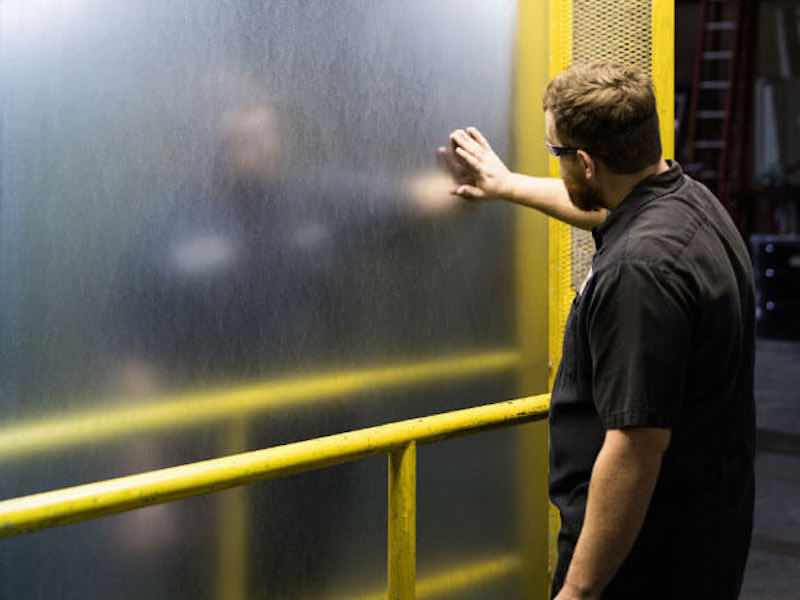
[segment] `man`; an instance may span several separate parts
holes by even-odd
[[[653,83],[640,69],[605,62],[572,67],[549,83],[543,101],[548,149],[559,158],[563,181],[529,177],[509,171],[476,128],[452,132],[450,150],[439,151],[458,181],[454,193],[467,199],[502,199],[538,209],[569,224],[591,230],[597,247],[590,274],[576,295],[565,331],[563,356],[553,391],[550,418],[550,494],[562,517],[552,595],[560,600],[606,598],[700,598],[733,599],[738,596],[750,541],[753,508],[754,408],[753,398],[754,302],[752,273],[746,247],[726,212],[709,190],[684,174],[677,163],[662,160]]]

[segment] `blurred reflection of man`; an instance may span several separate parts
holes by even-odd
[[[636,68],[604,63],[572,67],[549,83],[544,100],[548,149],[559,158],[562,180],[530,177],[508,171],[477,128],[453,131],[450,150],[439,150],[459,182],[454,193],[472,199],[499,198],[534,208],[577,227],[591,229],[597,246],[591,272],[578,291],[566,327],[562,360],[552,394],[550,493],[562,516],[553,593],[560,599],[680,599],[690,597],[733,600],[738,596],[750,541],[753,509],[754,410],[753,399],[754,313],[753,281],[747,249],[729,216],[708,189],[684,175],[677,163],[662,160],[654,90],[648,77]]]
[[[366,296],[349,264],[380,259],[375,248],[376,229],[397,229],[412,216],[429,216],[444,213],[451,207],[444,179],[427,174],[410,181],[408,196],[346,173],[327,172],[320,183],[295,178],[283,169],[282,127],[272,106],[261,100],[224,113],[219,122],[215,160],[209,174],[191,179],[179,192],[167,217],[157,219],[138,234],[119,273],[119,294],[113,319],[126,324],[116,351],[127,398],[161,391],[226,387],[306,370],[311,366],[347,363],[361,336],[377,337],[376,331],[364,331],[358,323]],[[337,558],[335,526],[346,515],[352,482],[345,467],[252,486],[251,547],[254,593],[273,598],[294,598],[322,585]],[[357,426],[352,410],[341,399],[326,403],[324,399],[312,405],[268,410],[262,419],[251,419],[249,448],[261,448],[337,432]],[[130,549],[158,556],[170,551],[168,543],[193,530],[182,512],[167,505],[132,513],[122,534]],[[205,458],[216,449],[196,444],[192,435],[185,435],[186,442],[130,451],[131,469],[139,471]],[[169,559],[158,561],[159,572],[169,571]],[[173,560],[182,560],[173,544]],[[227,453],[247,449],[226,447]]]
[[[180,189],[167,216],[155,219],[136,235],[120,271],[113,329],[124,331],[116,350],[126,399],[172,391],[222,389],[265,379],[329,358],[345,336],[337,335],[346,322],[331,315],[343,314],[348,290],[341,274],[334,270],[338,229],[345,226],[345,211],[335,211],[332,199],[304,182],[287,183],[282,177],[279,125],[271,105],[261,102],[227,112],[219,120],[216,155],[210,173],[193,178]],[[281,598],[309,590],[324,577],[336,555],[330,521],[340,520],[346,514],[351,480],[343,470],[320,472],[247,488],[250,502],[248,557],[252,562],[250,586],[257,597]],[[352,418],[343,402],[321,402],[314,407],[284,407],[265,411],[264,418],[249,418],[247,446],[219,448],[212,440],[221,440],[227,422],[218,424],[219,437],[179,432],[166,444],[139,443],[129,444],[130,471],[140,471],[207,458],[221,452],[231,453],[309,438],[344,429]],[[167,505],[137,511],[124,518],[123,545],[152,561],[154,576],[169,590],[170,578],[197,581],[214,574],[191,572],[186,547],[208,546],[207,530],[191,524],[193,510]],[[224,513],[217,527],[226,528]],[[196,564],[213,562],[212,556]]]
[[[363,301],[353,270],[342,266],[381,258],[373,243],[381,229],[395,235],[416,219],[446,214],[456,205],[448,197],[446,177],[426,172],[408,179],[399,193],[393,182],[333,170],[301,178],[283,168],[281,137],[285,137],[272,106],[261,101],[224,113],[219,122],[216,157],[209,173],[189,180],[178,192],[167,215],[156,218],[136,236],[119,276],[128,301],[121,309],[130,323],[128,339],[122,345],[125,369],[148,390],[166,374],[172,382],[178,373],[185,384],[206,384],[209,366],[221,376],[230,371],[236,380],[270,374],[322,360],[336,362],[345,350],[354,351],[357,333],[346,320],[357,317]],[[158,326],[144,327],[155,318]]]

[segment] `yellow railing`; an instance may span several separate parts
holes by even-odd
[[[249,417],[265,414],[275,409],[317,404],[369,391],[400,389],[406,390],[445,380],[453,382],[495,375],[506,376],[519,371],[522,356],[512,348],[495,348],[477,352],[389,364],[369,365],[351,369],[323,371],[303,376],[296,374],[269,381],[258,381],[225,389],[186,392],[142,398],[135,404],[126,403],[124,398],[105,400],[102,406],[13,423],[0,427],[0,463],[22,460],[69,448],[88,447],[106,442],[114,443],[137,435],[176,431],[216,423],[224,425],[226,455],[245,450]],[[246,599],[247,540],[246,487],[240,487],[235,494],[225,494],[221,508],[226,516],[226,527],[220,531],[218,542],[217,591],[214,597],[220,600],[242,600]],[[462,587],[477,579],[492,580],[509,573],[508,568],[498,569],[496,564],[513,564],[500,556],[468,566],[458,565],[421,582],[418,592],[421,598],[439,596],[444,580],[451,589],[456,578]],[[542,431],[521,436],[523,458],[519,467],[526,479],[545,479],[536,466],[546,460],[546,440]],[[545,506],[544,495],[522,490],[520,509],[525,511],[524,523],[541,521],[536,507]],[[534,545],[540,536],[540,531],[529,528],[525,564],[537,563],[534,553],[542,550]],[[515,556],[516,564],[523,560]]]
[[[383,453],[389,454],[388,596],[391,600],[415,598],[416,576],[416,449],[418,445],[466,434],[544,419],[549,408],[549,395],[531,397],[402,421],[246,453],[12,499],[0,502],[0,537],[9,537],[29,532],[231,488],[259,480],[276,478],[357,460]],[[546,571],[539,576],[547,578]]]

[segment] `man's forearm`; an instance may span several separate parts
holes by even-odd
[[[608,213],[604,209],[596,211],[583,211],[575,207],[570,200],[565,185],[561,179],[554,178],[532,177],[516,173],[512,173],[509,181],[510,185],[507,191],[502,198],[520,205],[536,209],[550,216],[573,226],[586,230],[590,230],[604,221]]]
[[[583,528],[566,577],[565,587],[575,593],[573,597],[600,598],[603,591],[629,553],[638,535],[646,515],[661,466],[661,451],[645,448],[625,438],[620,444],[618,439],[616,444],[605,443],[595,462],[590,483],[587,508]]]

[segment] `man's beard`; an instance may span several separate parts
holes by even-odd
[[[563,180],[567,189],[569,197],[573,205],[577,208],[584,211],[591,211],[598,210],[604,207],[601,198],[597,189],[584,180],[580,181],[570,176],[564,176]]]

